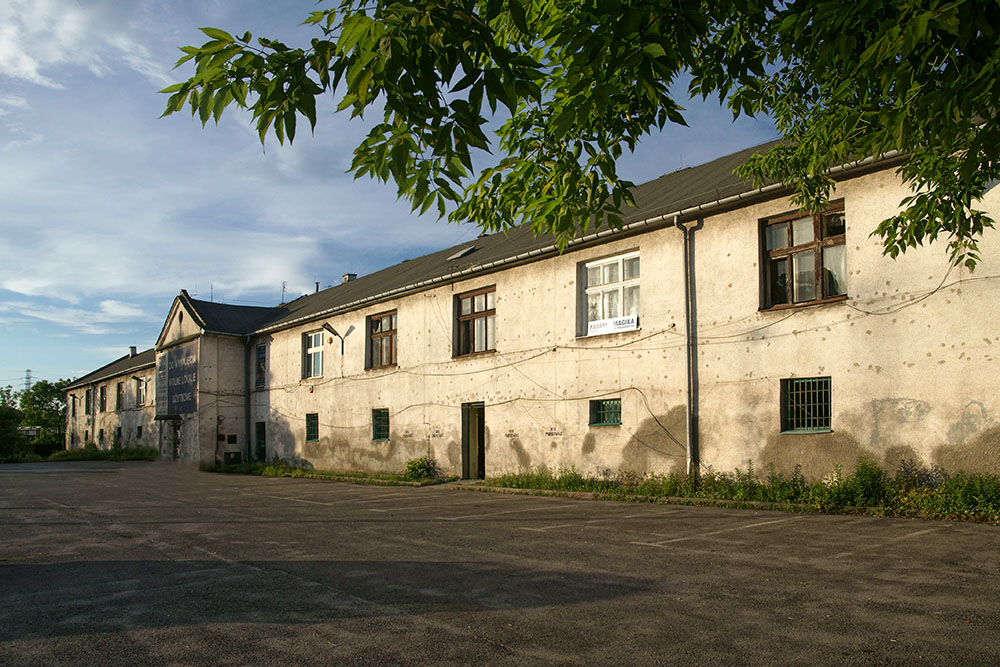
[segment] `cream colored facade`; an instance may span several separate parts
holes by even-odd
[[[1000,385],[996,361],[1000,236],[989,230],[981,242],[982,261],[974,273],[949,265],[943,241],[912,250],[893,262],[870,233],[909,193],[890,168],[842,179],[832,197],[844,202],[847,298],[786,308],[762,307],[762,221],[795,210],[787,197],[759,195],[748,204],[685,217],[690,234],[692,348],[697,358],[692,391],[688,391],[684,233],[667,218],[648,226],[573,246],[564,254],[542,253],[440,282],[316,314],[301,321],[260,326],[239,336],[212,333],[177,299],[157,345],[158,355],[177,344],[198,343],[198,410],[173,421],[181,427],[175,450],[172,429],[162,428],[161,447],[166,455],[197,462],[220,461],[227,451],[249,458],[280,457],[300,465],[324,469],[399,471],[410,458],[429,454],[449,473],[477,477],[480,456],[486,476],[531,467],[574,468],[583,473],[630,471],[639,473],[684,470],[688,460],[688,412],[696,418],[696,463],[717,470],[753,467],[789,472],[799,465],[808,478],[828,475],[838,463],[848,469],[864,454],[892,469],[905,459],[955,470],[1000,472]],[[585,263],[636,253],[640,259],[638,329],[589,337],[583,324]],[[457,295],[495,287],[495,345],[487,352],[456,357]],[[830,424],[814,432],[783,432],[783,385],[800,378],[829,378]],[[381,368],[366,368],[370,317],[393,311],[396,315],[397,363]],[[594,402],[620,398],[620,424],[594,425]],[[322,374],[311,378],[305,362],[317,331],[322,341]],[[375,437],[373,409],[388,413],[388,438]],[[981,204],[993,217],[1000,215],[1000,189],[993,189]],[[257,346],[263,346],[263,375],[258,377]],[[477,421],[483,421],[481,452]]]
[[[155,411],[153,385],[154,376],[152,364],[134,354],[134,349],[132,354],[112,364],[114,368],[107,373],[96,372],[70,385],[67,391],[67,447],[80,448],[91,442],[103,449],[109,449],[117,443],[124,447],[155,447],[158,441],[158,428],[154,421]]]

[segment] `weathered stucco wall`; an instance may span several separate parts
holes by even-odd
[[[535,466],[570,467],[589,473],[606,471],[664,472],[683,469],[685,461],[685,362],[682,236],[676,228],[666,228],[467,280],[254,339],[267,344],[267,388],[251,393],[251,421],[267,424],[267,453],[319,468],[400,470],[408,458],[430,453],[451,473],[461,473],[462,403],[485,403],[486,474]],[[841,182],[834,197],[846,200],[848,301],[774,311],[760,311],[758,220],[794,209],[784,197],[706,219],[694,236],[702,463],[723,471],[752,464],[787,471],[800,464],[807,476],[824,476],[838,463],[850,468],[861,453],[894,467],[903,457],[956,469],[997,469],[997,382],[992,350],[1000,343],[996,330],[996,279],[1000,272],[997,234],[990,231],[982,245],[984,260],[975,273],[949,268],[943,242],[915,249],[894,262],[882,256],[880,242],[869,235],[879,221],[893,214],[906,191],[889,170]],[[593,337],[578,337],[579,263],[638,249],[641,259],[640,330]],[[820,434],[781,434],[779,419],[781,378],[831,376],[833,391],[833,432]],[[455,294],[496,285],[496,352],[452,359]],[[365,370],[365,317],[393,309],[398,311],[398,367]],[[325,323],[344,335],[343,355],[338,338],[324,332],[324,372],[322,378],[302,379],[303,335]],[[588,426],[590,399],[621,397],[621,426]],[[390,440],[372,441],[372,408],[389,409]],[[305,440],[305,414],[319,415],[319,439]],[[992,192],[983,207],[1000,214],[996,192]],[[243,376],[226,381],[242,388]]]
[[[154,368],[147,368],[137,371],[133,371],[68,391],[67,426],[67,447],[81,448],[88,442],[93,442],[103,449],[108,449],[113,445],[117,427],[121,429],[121,447],[156,447],[158,442],[158,426],[154,420],[155,415],[154,394]],[[145,403],[138,404],[136,383],[133,376],[147,379],[147,389]],[[124,393],[122,409],[116,409],[116,389],[119,382],[123,383]],[[100,411],[99,394],[101,386],[106,390],[106,410]],[[92,403],[90,413],[86,411],[85,394],[87,389],[92,389]],[[71,403],[76,402],[76,416],[74,417]],[[104,432],[103,442],[99,436],[102,428]],[[137,428],[141,426],[141,436]]]

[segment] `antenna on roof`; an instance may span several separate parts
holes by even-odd
[[[214,303],[214,283],[210,283],[210,301]]]

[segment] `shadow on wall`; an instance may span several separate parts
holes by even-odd
[[[308,469],[314,469],[312,463],[304,457],[298,455],[296,451],[296,436],[290,420],[272,412],[267,423],[267,431],[266,436],[267,440],[268,460],[270,461],[277,457],[281,458],[293,466]],[[300,435],[304,440],[304,432]]]
[[[217,560],[191,561],[96,561],[4,566],[5,585],[0,602],[63,599],[65,590],[78,590],[77,597],[62,604],[48,604],[44,624],[31,614],[0,614],[0,643],[50,637],[236,623],[328,623],[337,618],[416,616],[441,612],[481,612],[564,606],[626,597],[650,591],[656,583],[637,577],[566,570],[526,570],[499,563],[392,561],[250,561],[223,563]],[[201,592],[196,596],[177,596],[177,588],[195,586]]]
[[[770,436],[760,455],[760,472],[765,475],[773,464],[775,471],[787,475],[793,473],[797,465],[801,467],[802,474],[809,480],[821,479],[831,474],[839,463],[845,472],[853,472],[859,457],[863,455],[872,456],[871,452],[862,447],[855,438],[842,432],[830,433],[776,433]]]
[[[653,472],[660,474],[668,474],[674,472],[684,472],[686,468],[686,406],[679,405],[660,415],[643,420],[637,430],[633,432],[623,450],[619,470],[638,473]],[[593,440],[588,441],[589,435],[584,438],[583,447],[584,454],[595,449]]]

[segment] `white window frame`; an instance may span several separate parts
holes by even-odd
[[[147,378],[136,378],[137,398],[137,406],[145,405],[146,401],[147,382]]]
[[[323,376],[323,330],[309,332],[304,335],[303,349],[304,347],[304,378],[314,378]]]
[[[625,274],[628,260],[639,260],[640,251],[629,252],[584,263],[581,278],[583,289],[581,294],[582,322],[582,336],[590,336],[638,329],[641,309],[641,264],[635,264],[638,269],[637,275],[627,278]],[[638,303],[634,313],[627,313],[625,303],[626,291],[635,290]],[[595,295],[598,299],[599,317],[590,320],[590,301]],[[609,302],[612,298],[617,299],[618,310],[617,314],[607,312]],[[616,267],[618,280],[607,280],[610,267]],[[594,270],[599,272],[601,282],[595,285],[591,283],[591,276]]]

